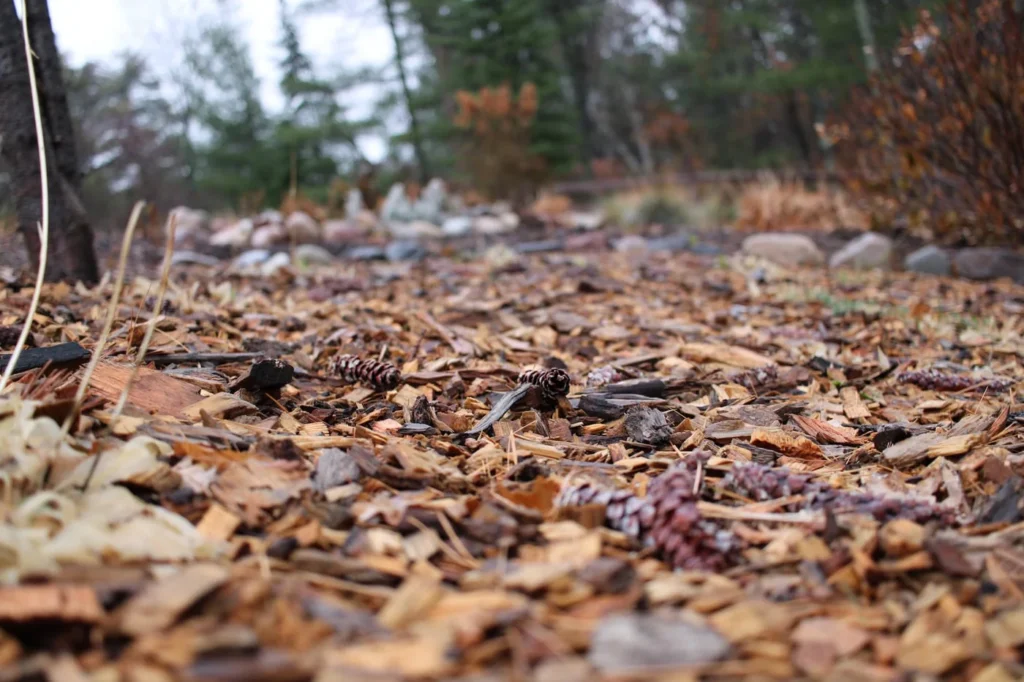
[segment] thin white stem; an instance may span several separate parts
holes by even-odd
[[[92,356],[80,382],[72,409],[65,420],[61,432],[65,436],[69,433],[72,423],[76,421],[78,413],[81,408],[92,376],[100,360],[114,322],[122,290],[130,247],[133,235],[145,202],[137,201],[131,214],[122,243],[117,275],[114,281],[114,288],[107,312],[105,323],[99,339],[94,347]]]
[[[172,211],[169,221],[168,231],[164,257],[158,291],[152,315],[137,353],[131,372],[113,413],[114,418],[120,415],[127,401],[130,390],[153,337],[166,294],[174,249],[176,226],[176,216]]]
[[[22,0],[22,27],[35,124],[39,157],[41,184],[42,223],[37,225],[40,241],[39,263],[35,287],[23,328],[0,381],[0,393],[5,389],[13,373],[30,332],[34,316],[38,307],[47,264],[49,235],[49,202],[48,173],[42,117],[36,76],[33,61],[34,59],[29,36],[26,0]]]

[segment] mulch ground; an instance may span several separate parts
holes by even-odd
[[[33,344],[0,408],[0,680],[595,680],[1012,680],[1024,677],[1024,570],[1022,380],[1024,288],[891,274],[783,270],[741,259],[674,255],[552,253],[493,261],[432,257],[421,263],[356,263],[310,271],[283,270],[270,279],[225,269],[176,269],[154,335],[121,415],[116,411],[159,289],[155,275],[130,279],[80,414],[72,400],[104,322],[112,289],[47,285],[35,320]],[[0,295],[0,341],[9,352],[32,290],[9,285]]]

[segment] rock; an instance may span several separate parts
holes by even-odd
[[[278,224],[284,224],[284,217],[280,211],[273,209],[267,209],[258,214],[254,219],[254,224],[258,227],[263,225]]]
[[[832,255],[829,261],[829,268],[848,268],[860,270],[890,269],[893,246],[891,239],[875,232],[866,232],[848,243],[839,251]]]
[[[575,253],[597,249],[603,250],[608,247],[608,236],[603,232],[592,232],[590,233],[573,234],[566,237],[564,247],[566,251]]]
[[[1024,255],[1005,248],[993,247],[978,247],[959,250],[953,257],[953,271],[957,276],[974,280],[988,280],[1006,277],[1018,283],[1024,283]]]
[[[502,243],[497,243],[490,247],[483,255],[484,260],[493,271],[504,271],[512,269],[521,262],[521,258],[520,253],[506,244]]]
[[[520,218],[515,212],[507,211],[498,216],[508,233],[513,231],[520,225]]]
[[[702,665],[721,660],[729,654],[731,648],[727,639],[713,629],[681,620],[640,613],[607,615],[597,626],[591,637],[588,661],[604,673],[621,673],[632,670]]]
[[[301,211],[297,211],[290,214],[287,218],[284,224],[290,238],[295,240],[298,243],[305,243],[316,242],[321,239],[321,232],[320,227],[316,220],[309,215]]]
[[[244,269],[262,264],[270,258],[271,254],[269,250],[263,249],[255,249],[244,252],[234,259],[231,266],[237,269]]]
[[[398,221],[387,223],[388,232],[393,236],[400,239],[415,239],[425,237],[438,237],[443,236],[441,228],[434,224],[426,221],[419,220],[407,221]]]
[[[210,215],[204,211],[192,209],[186,206],[177,206],[168,213],[168,220],[165,229],[169,230],[172,217],[175,223],[175,245],[194,244],[204,240],[210,226]]]
[[[362,194],[358,188],[349,189],[346,199],[345,208],[345,215],[348,220],[355,220],[364,209]]]
[[[210,239],[210,244],[217,246],[244,247],[248,245],[254,231],[254,224],[252,220],[246,218],[238,221],[229,227],[213,234]]]
[[[524,254],[560,251],[564,249],[565,245],[562,239],[552,239],[550,240],[523,242],[516,245],[515,248],[518,252]]]
[[[288,243],[288,233],[283,225],[279,224],[268,224],[263,226],[256,228],[251,238],[251,245],[255,248],[266,248],[275,245]]]
[[[360,480],[362,476],[362,471],[355,459],[346,452],[336,448],[324,449],[317,461],[316,467],[312,475],[313,486],[317,491],[322,492],[331,488]]]
[[[388,260],[393,262],[409,260],[420,260],[426,257],[427,252],[418,242],[409,240],[401,240],[391,242],[385,247],[384,252],[385,256]]]
[[[427,184],[418,200],[413,206],[414,218],[436,223],[442,222],[444,207],[447,198],[447,190],[444,181],[439,178],[433,178]]]
[[[295,263],[303,265],[327,265],[334,262],[334,257],[327,249],[315,244],[303,244],[296,247],[294,251]]]
[[[353,260],[365,261],[376,260],[385,260],[387,257],[385,250],[381,247],[369,245],[370,246],[359,246],[351,248],[346,253],[346,258]]]
[[[907,271],[943,276],[948,276],[951,272],[951,260],[946,251],[934,245],[927,245],[915,251],[907,256],[904,264]]]
[[[787,233],[765,233],[748,236],[743,242],[741,248],[744,253],[760,257],[777,264],[790,267],[805,265],[822,265],[825,261],[825,255],[810,238],[803,235]]]
[[[508,223],[498,216],[488,215],[479,215],[473,222],[473,231],[479,234],[490,235],[498,235],[507,233],[515,229],[514,226],[510,228]]]
[[[472,218],[465,216],[452,216],[444,220],[441,226],[443,234],[450,237],[461,236],[467,234],[472,230],[473,222]]]
[[[410,221],[414,218],[412,205],[406,194],[404,184],[400,183],[396,183],[389,189],[381,208],[381,218],[385,223]]]
[[[697,244],[697,240],[694,235],[684,232],[648,240],[648,247],[653,251],[675,252],[693,249]]]
[[[270,277],[274,275],[279,271],[291,265],[291,260],[290,255],[286,252],[279,252],[274,254],[260,266],[261,274],[266,277]]]
[[[347,219],[343,220],[329,220],[323,224],[323,237],[325,242],[329,244],[346,244],[360,239],[364,237],[368,231],[367,228],[354,219]]]
[[[590,231],[599,229],[605,223],[606,217],[602,211],[572,211],[560,221],[572,228]]]
[[[618,240],[614,243],[614,249],[619,252],[626,253],[640,253],[648,251],[648,243],[646,239],[637,235],[628,235]]]
[[[171,260],[172,265],[185,264],[191,264],[209,266],[216,266],[221,263],[218,259],[208,255],[199,253],[192,251],[175,251]]]

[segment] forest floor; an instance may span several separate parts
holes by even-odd
[[[491,260],[433,257],[418,263],[355,263],[308,271],[281,270],[271,279],[230,269],[175,269],[153,340],[121,416],[115,412],[159,288],[155,278],[127,282],[109,340],[76,421],[73,397],[104,322],[112,288],[45,287],[33,344],[0,408],[0,679],[257,681],[379,679],[567,680],[1021,680],[1024,637],[1024,408],[1017,397],[1024,380],[1024,287],[878,272],[827,274],[689,253],[546,253]],[[16,324],[32,291],[8,285],[0,296],[0,324]],[[64,418],[72,418],[71,436],[58,432]]]

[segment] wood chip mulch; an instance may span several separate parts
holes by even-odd
[[[127,281],[111,336],[78,415],[73,399],[106,315],[112,287],[46,286],[31,345],[0,405],[0,680],[106,681],[575,680],[969,680],[984,682],[1024,679],[1024,432],[1023,379],[1024,289],[1005,282],[983,284],[896,274],[780,270],[758,263],[687,255],[555,253],[495,261],[434,257],[417,264],[348,263],[312,271],[283,270],[270,278],[228,269],[175,270],[152,342],[120,416],[115,411],[154,305],[157,279]],[[14,284],[0,293],[0,338],[12,345],[32,291]]]

